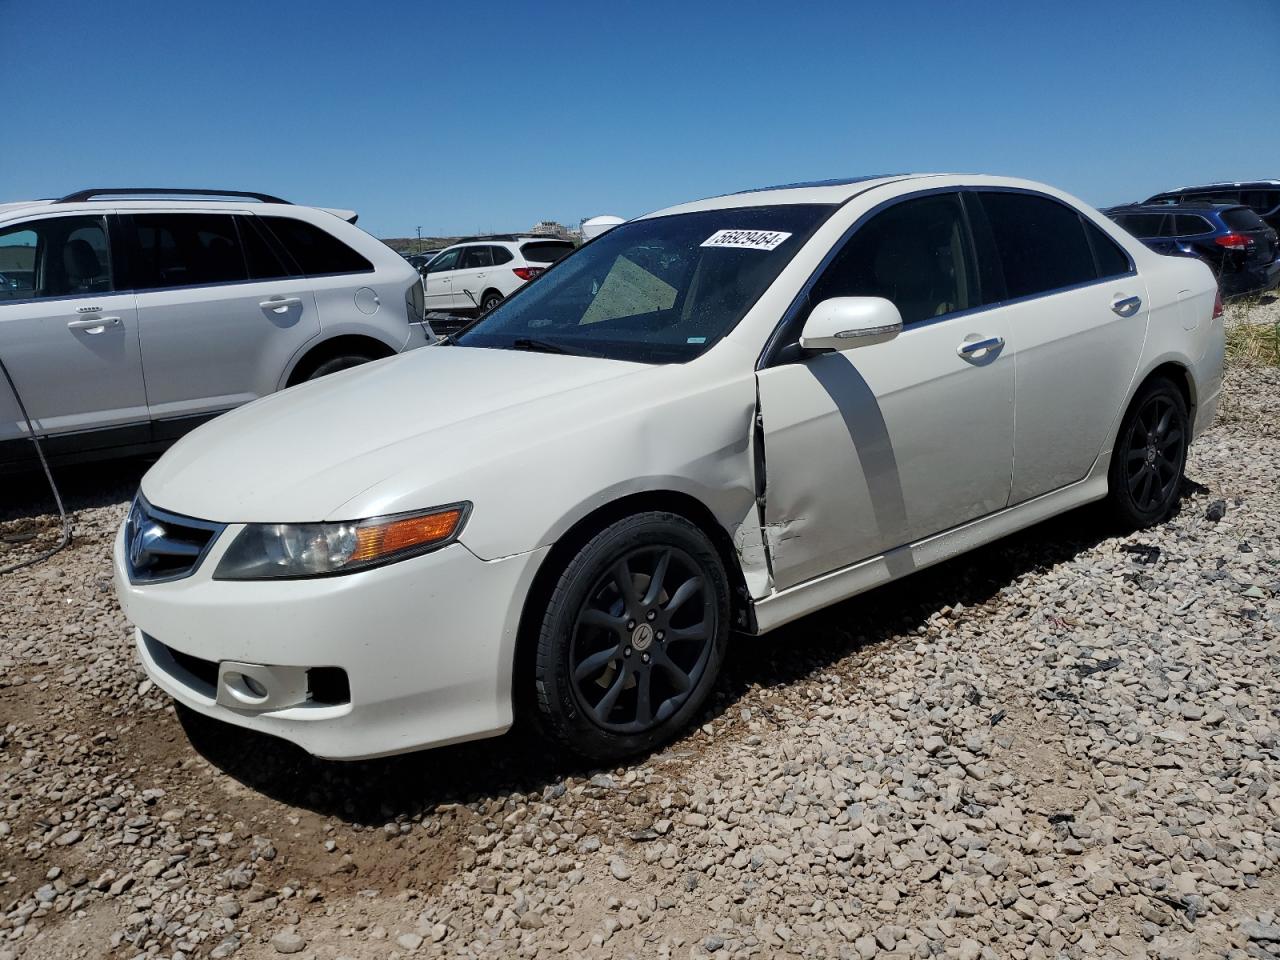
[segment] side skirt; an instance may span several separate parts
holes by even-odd
[[[943,561],[1069,510],[1104,498],[1108,492],[1106,464],[1100,461],[1088,477],[1071,485],[913,543],[905,545],[779,592],[755,603],[757,632],[762,634],[825,607]]]

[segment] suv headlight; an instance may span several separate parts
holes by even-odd
[[[214,573],[214,580],[249,580],[317,577],[354,572],[420,555],[453,542],[460,532],[471,507],[471,503],[459,503],[424,511],[340,523],[249,524],[238,535],[221,559]]]

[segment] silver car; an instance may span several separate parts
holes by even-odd
[[[0,377],[0,470],[30,465],[35,455],[22,405],[53,459],[93,459],[162,448],[193,427],[238,405],[297,383],[424,344],[422,283],[418,271],[378,240],[354,226],[355,213],[298,206],[265,194],[147,189],[84,191],[55,200],[0,205],[0,356],[18,394]]]

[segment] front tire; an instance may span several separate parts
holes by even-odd
[[[1141,529],[1155,525],[1168,517],[1177,503],[1184,472],[1190,433],[1190,426],[1186,404],[1179,389],[1167,379],[1158,378],[1145,385],[1131,404],[1120,426],[1109,469],[1109,499],[1113,514],[1125,527]]]
[[[664,512],[647,512],[616,521],[585,544],[565,567],[548,600],[538,632],[534,674],[537,714],[544,727],[568,750],[595,761],[612,761],[653,748],[674,738],[702,708],[723,662],[729,633],[730,609],[727,575],[716,548],[699,528],[681,516]]]

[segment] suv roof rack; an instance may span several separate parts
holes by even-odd
[[[161,188],[100,188],[77,191],[60,198],[53,202],[62,203],[80,202],[103,196],[187,196],[252,199],[265,203],[289,204],[289,201],[265,193],[208,189]]]

